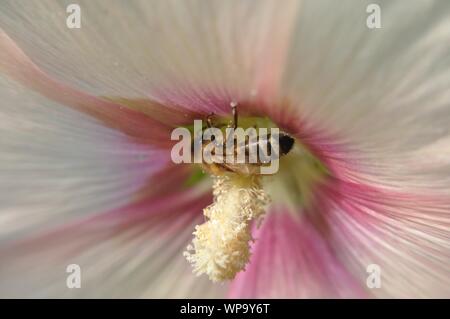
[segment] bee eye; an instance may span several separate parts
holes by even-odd
[[[279,137],[279,142],[280,152],[281,154],[285,154],[289,153],[292,148],[294,144],[295,139],[286,134],[281,133]]]

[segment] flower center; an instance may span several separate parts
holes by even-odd
[[[227,169],[207,170],[210,174],[213,181],[213,188],[214,202],[203,210],[206,220],[202,225],[196,226],[192,243],[187,248],[185,255],[187,259],[194,266],[194,272],[199,275],[205,273],[214,283],[233,279],[238,272],[244,269],[250,258],[250,243],[253,239],[251,235],[251,223],[262,219],[270,202],[296,208],[308,206],[312,199],[314,186],[322,180],[328,173],[324,165],[307,150],[299,141],[295,141],[295,145],[289,153],[281,157],[278,172],[272,175],[242,174],[240,169]],[[245,129],[253,126],[270,128],[274,127],[273,123],[265,118],[244,118],[239,121],[239,126]],[[198,167],[187,183],[192,185],[201,181],[206,174],[200,172]]]

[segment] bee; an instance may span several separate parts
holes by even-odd
[[[289,153],[292,149],[294,145],[294,138],[288,134],[278,130],[276,136],[270,133],[263,137],[260,136],[258,132],[254,139],[246,136],[244,141],[238,142],[235,134],[229,134],[223,139],[218,139],[213,135],[210,140],[203,139],[203,132],[207,129],[216,128],[220,127],[215,127],[212,120],[214,113],[210,113],[206,119],[206,128],[203,129],[199,139],[193,139],[191,147],[192,155],[197,156],[202,159],[201,163],[203,170],[213,175],[219,176],[228,173],[236,173],[242,175],[261,175],[261,167],[268,166],[271,160],[276,159]],[[232,118],[227,127],[233,129],[233,133],[238,127],[238,115],[236,103],[231,103],[232,111]],[[208,147],[212,149],[211,156],[215,158],[207,160],[204,156],[204,150]],[[224,160],[230,145],[232,145],[232,161]],[[250,160],[251,152],[257,149],[260,150],[265,149],[266,153],[258,151],[257,156]],[[216,154],[214,149],[222,149],[221,155]],[[244,154],[244,161],[238,159],[240,154]],[[199,146],[195,148],[195,143]]]

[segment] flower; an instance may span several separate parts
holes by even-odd
[[[368,1],[267,1],[77,1],[81,9],[81,29],[71,29],[66,26],[66,8],[62,1],[23,2],[6,0],[0,4],[0,144],[1,154],[0,269],[0,296],[69,297],[450,297],[450,192],[450,160],[449,41],[450,5],[445,1],[376,1],[381,9],[382,28],[373,30],[366,25]],[[170,132],[214,112],[221,121],[229,119],[231,101],[238,101],[243,123],[275,125],[295,137],[295,149],[280,161],[280,171],[273,176],[261,178],[261,188],[253,187],[272,198],[260,226],[246,221],[232,207],[255,207],[254,214],[262,215],[260,203],[243,204],[239,195],[223,201],[211,197],[211,180],[194,165],[176,165],[170,161]],[[243,236],[252,240],[249,261],[244,267],[229,284],[211,282],[207,276],[195,276],[183,253],[196,226],[203,224],[202,209],[214,220],[219,209],[242,224]],[[191,248],[201,253],[205,243],[221,256],[231,256],[242,248],[221,247],[225,241],[201,241],[212,225],[199,226]],[[69,289],[67,267],[73,263],[81,268],[81,289]],[[381,286],[368,286],[370,265],[379,266]],[[199,271],[212,259],[193,258],[192,252],[187,254]],[[222,280],[236,275],[229,265],[223,273],[210,268]],[[231,230],[237,230],[224,221],[215,231]],[[226,187],[236,193],[234,181]]]

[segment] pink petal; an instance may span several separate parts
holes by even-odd
[[[52,79],[30,60],[25,54],[11,39],[7,34],[0,30],[0,69],[13,78],[31,89],[36,91],[50,99],[99,119],[105,124],[116,129],[118,129],[141,142],[169,147],[168,137],[170,133],[170,126],[163,125],[142,113],[112,102],[92,96],[69,87]],[[157,108],[153,111],[157,114]]]
[[[15,1],[7,1],[0,12],[1,27],[11,36],[39,67],[56,79],[73,87],[90,93],[96,96],[123,97],[135,99],[156,99],[160,102],[158,93],[163,89],[167,89],[178,95],[186,94],[195,97],[203,90],[240,100],[256,91],[263,95],[272,95],[277,88],[287,55],[293,28],[300,9],[300,2],[295,0],[285,0],[283,6],[272,0],[257,1],[232,1],[211,1],[171,2],[135,1],[131,2],[113,1],[109,3],[88,1],[79,1],[82,12],[82,27],[75,30],[67,29],[64,23],[65,6],[51,1],[27,4]]]
[[[373,263],[381,267],[381,288],[371,290],[376,297],[419,298],[440,298],[450,296],[450,239],[448,229],[450,229],[450,198],[426,190],[422,194],[401,192],[388,189],[338,180],[332,180],[317,190],[316,205],[310,215],[320,212],[323,218],[317,224],[349,270],[362,282],[368,277],[367,267]]]
[[[76,219],[124,205],[134,199],[138,191],[143,192],[143,187],[148,187],[152,176],[163,169],[168,168],[170,162],[170,152],[166,149],[156,149],[146,144],[136,143],[120,131],[109,128],[88,116],[49,99],[0,74],[0,95],[2,99],[2,106],[0,110],[0,148],[2,152],[0,159],[1,174],[0,183],[0,241],[11,240],[19,236],[28,235],[72,221]]]
[[[254,235],[256,241],[252,248],[252,255],[250,263],[245,271],[239,274],[232,284],[228,297],[237,298],[314,298],[347,297],[362,297],[367,296],[362,287],[364,283],[356,281],[337,258],[327,242],[310,223],[307,219],[294,214],[287,209],[279,207],[270,212],[260,229],[255,230]]]
[[[218,297],[225,287],[214,286],[205,278],[198,278],[193,274],[190,266],[185,260],[182,253],[190,239],[194,225],[201,222],[201,209],[211,201],[209,195],[186,192],[174,192],[173,194],[156,198],[145,198],[133,204],[117,209],[98,217],[76,223],[47,234],[29,239],[0,249],[2,282],[1,295],[5,297],[104,297],[151,297],[155,298],[170,297]],[[82,281],[82,289],[68,289],[66,285],[66,266],[74,263],[81,267]]]

